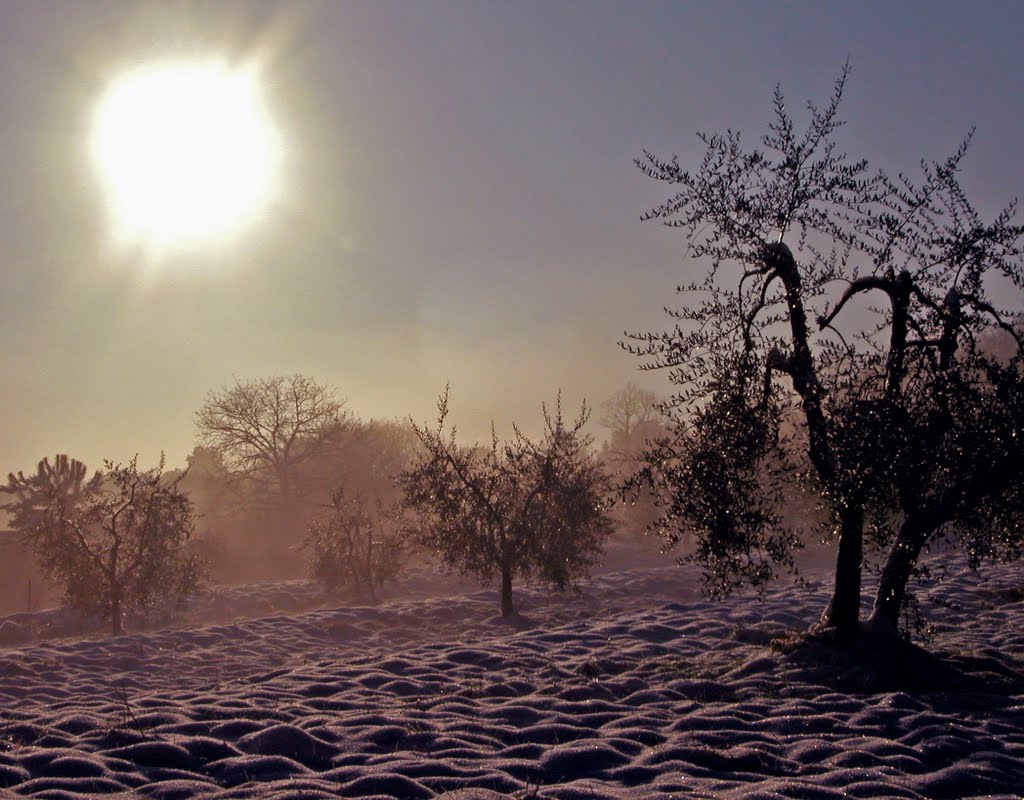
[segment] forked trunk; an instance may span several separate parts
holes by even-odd
[[[836,565],[834,593],[823,617],[823,622],[826,627],[834,629],[840,638],[847,639],[852,638],[856,635],[858,628],[861,591],[861,572],[863,552],[863,508],[858,505],[846,507],[841,513],[840,538]]]
[[[827,419],[821,404],[823,394],[811,349],[806,311],[802,301],[803,288],[800,272],[789,248],[781,242],[766,247],[765,263],[774,270],[785,286],[793,352],[784,361],[784,371],[790,376],[795,390],[799,394],[808,430],[808,455],[824,485],[835,489],[841,482],[829,437]],[[840,512],[840,537],[836,568],[834,594],[822,618],[823,625],[835,630],[840,638],[854,637],[858,628],[861,581],[863,522],[863,508],[859,505],[847,505]]]

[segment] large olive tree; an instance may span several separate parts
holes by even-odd
[[[1014,554],[1021,537],[1021,482],[1024,477],[1024,418],[1021,414],[1020,290],[1024,287],[1023,228],[1013,222],[1015,204],[987,221],[968,200],[959,178],[970,137],[945,162],[923,163],[921,177],[889,176],[847,156],[839,144],[839,109],[849,71],[845,68],[824,108],[810,104],[807,125],[800,129],[776,89],[770,128],[759,144],[748,148],[736,132],[700,136],[706,153],[693,171],[647,151],[636,163],[646,174],[666,185],[671,196],[646,215],[684,232],[692,265],[704,276],[680,288],[681,302],[669,331],[633,334],[625,344],[650,369],[665,369],[675,386],[673,434],[651,449],[635,483],[651,483],[661,491],[665,512],[658,525],[671,542],[691,529],[699,536],[698,556],[719,592],[749,581],[760,585],[790,560],[800,537],[780,525],[780,505],[786,480],[808,481],[821,493],[838,543],[833,596],[821,622],[845,638],[858,632],[864,545],[887,550],[872,622],[895,626],[908,581],[923,547],[938,536],[958,537],[973,557]],[[978,344],[996,330],[1013,342],[1009,357],[999,361]]]

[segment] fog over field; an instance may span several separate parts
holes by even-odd
[[[719,3],[241,0],[209,2],[35,0],[0,7],[0,798],[393,798],[397,800],[985,798],[1024,798],[1024,233],[1020,40],[1024,8],[1019,2],[777,5],[741,0]]]

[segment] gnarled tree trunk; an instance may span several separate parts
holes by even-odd
[[[882,572],[870,620],[871,625],[883,625],[893,629],[898,627],[901,610],[906,599],[908,582],[923,546],[931,531],[915,517],[911,516],[904,521],[890,550]]]
[[[823,616],[823,622],[826,627],[835,629],[840,638],[847,639],[854,637],[858,630],[859,613],[861,593],[861,578],[863,554],[863,508],[858,505],[852,505],[843,509],[841,513],[840,536],[836,566],[833,596]]]
[[[793,351],[781,368],[791,377],[794,388],[800,396],[809,436],[809,457],[824,484],[841,495],[841,482],[828,432],[828,425],[822,405],[823,393],[810,345],[806,311],[802,299],[803,288],[799,270],[789,248],[782,242],[767,247],[764,262],[773,269],[785,287]],[[846,500],[840,512],[840,532],[836,565],[834,594],[823,616],[823,624],[836,630],[840,637],[853,637],[858,629],[863,541],[863,506]]]

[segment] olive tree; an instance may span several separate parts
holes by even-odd
[[[360,493],[349,494],[341,487],[334,491],[326,508],[313,519],[301,547],[310,552],[309,565],[310,575],[330,593],[343,592],[356,599],[377,602],[377,589],[387,581],[395,579],[404,565],[405,547],[401,532],[401,517],[399,509],[379,500],[373,505]]]
[[[858,633],[864,546],[888,549],[872,622],[893,626],[921,549],[936,537],[957,536],[973,556],[1014,554],[1021,535],[1019,486],[1023,468],[1024,419],[1017,411],[1021,387],[1020,293],[1024,283],[1020,226],[1014,223],[1015,204],[986,221],[969,201],[959,179],[970,137],[944,162],[923,162],[921,177],[890,176],[846,155],[839,146],[839,109],[849,70],[845,68],[824,108],[809,104],[809,120],[801,130],[776,88],[772,121],[759,146],[746,147],[739,133],[700,134],[706,153],[693,171],[646,151],[636,164],[670,189],[670,197],[645,215],[682,231],[701,278],[680,287],[681,302],[669,331],[632,334],[624,344],[650,369],[665,369],[677,390],[670,403],[674,431],[650,449],[634,484],[656,485],[663,496],[665,512],[658,525],[671,542],[691,528],[701,540],[697,555],[719,591],[747,582],[762,584],[788,563],[800,538],[780,525],[779,502],[786,479],[810,481],[820,492],[829,513],[829,533],[838,538],[834,590],[821,624],[844,638]],[[1004,331],[1014,343],[1008,362],[1000,364],[977,345],[992,330]],[[1006,303],[995,302],[994,284]]]
[[[52,465],[47,458],[40,461],[34,474],[12,473],[0,491],[12,497],[4,504],[11,515],[11,526],[21,535],[49,577],[62,587],[68,606],[109,621],[113,636],[123,633],[123,615],[130,611],[145,613],[183,600],[194,591],[202,574],[201,565],[190,547],[194,524],[191,502],[174,481],[163,480],[163,458],[155,469],[139,471],[136,458],[126,465],[105,462],[105,471],[89,475],[84,463],[58,454]]]
[[[417,461],[399,476],[406,508],[415,514],[410,535],[418,545],[437,551],[446,564],[463,574],[475,576],[486,583],[499,577],[502,616],[515,614],[511,585],[515,576],[535,576],[560,589],[572,585],[594,565],[612,526],[603,502],[608,481],[589,449],[590,440],[581,432],[590,414],[586,404],[572,423],[562,417],[560,398],[553,413],[544,408],[544,434],[534,441],[515,426],[512,439],[502,442],[493,431],[490,446],[462,446],[456,442],[456,427],[447,428],[448,390],[440,397],[436,427],[413,426],[423,450]]]

